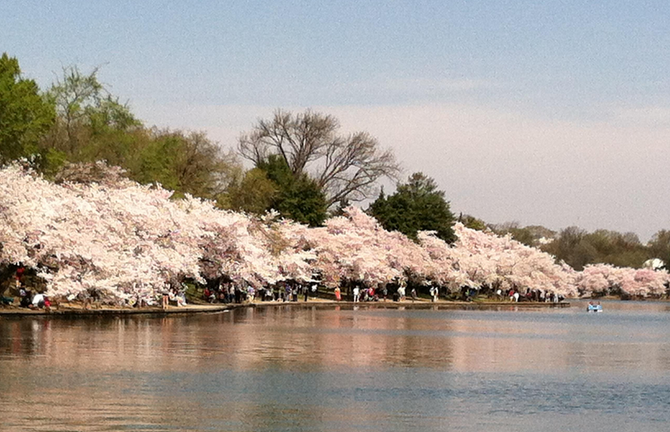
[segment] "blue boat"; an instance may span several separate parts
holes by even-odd
[[[587,312],[602,312],[603,310],[602,306],[599,304],[594,304],[590,302],[587,307]]]

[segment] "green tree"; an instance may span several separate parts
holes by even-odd
[[[224,208],[260,215],[264,214],[268,209],[272,208],[273,203],[276,196],[279,191],[278,185],[268,178],[266,171],[259,168],[254,168],[245,172],[238,181],[233,181],[220,201],[220,205]]]
[[[231,179],[241,168],[233,154],[223,152],[217,144],[208,139],[204,133],[153,129],[148,129],[136,118],[127,105],[120,102],[118,97],[113,96],[98,79],[98,70],[94,69],[90,74],[82,73],[76,66],[63,69],[63,75],[47,92],[56,107],[57,120],[43,143],[53,160],[88,163],[103,160],[110,165],[123,167],[130,178],[141,183],[158,183],[175,192],[174,198],[186,194],[214,200],[220,199]]]
[[[560,232],[551,243],[543,245],[541,249],[554,255],[559,262],[564,261],[577,270],[582,270],[585,265],[599,263],[611,264],[620,267],[640,268],[649,257],[649,249],[641,244],[637,235],[633,233],[621,233],[614,231],[600,229],[590,233],[577,227],[568,227]]]
[[[147,142],[138,149],[138,155],[135,161],[130,161],[124,165],[130,172],[130,177],[141,183],[149,183],[156,182],[162,184],[165,188],[173,190],[180,196],[187,193],[199,197],[216,200],[220,199],[229,185],[242,168],[232,153],[226,153],[215,143],[208,139],[206,135],[200,132],[165,131],[153,130]]]
[[[649,256],[652,258],[657,258],[662,260],[666,269],[670,268],[670,230],[660,230],[654,234],[647,246],[648,248]]]
[[[541,249],[553,255],[558,262],[563,261],[565,262],[576,270],[582,270],[586,264],[594,262],[596,254],[597,253],[593,246],[584,241],[587,231],[575,226],[562,229],[555,240]]]
[[[54,121],[54,107],[40,93],[37,84],[32,80],[22,78],[18,60],[4,53],[0,59],[0,164],[23,157],[31,156],[39,151],[38,144],[41,138],[49,129]]]
[[[141,147],[137,141],[147,137],[142,123],[131,112],[128,106],[120,102],[118,98],[110,94],[97,78],[98,69],[94,69],[90,74],[82,74],[77,67],[64,68],[63,75],[48,91],[48,97],[55,104],[57,116],[56,122],[43,143],[47,149],[65,154],[68,160],[75,162],[92,162],[105,159],[110,165],[124,166],[136,157],[136,150]]]
[[[458,222],[461,222],[467,228],[473,229],[475,230],[484,231],[488,229],[487,225],[484,221],[473,216],[461,213],[458,218]]]
[[[313,226],[321,226],[327,217],[327,200],[319,185],[306,174],[296,176],[282,158],[272,154],[265,160],[259,162],[258,167],[266,173],[268,179],[275,183],[278,192],[273,196],[271,207],[276,210],[284,217]]]
[[[378,220],[385,229],[399,231],[411,238],[416,240],[418,231],[428,230],[435,231],[437,236],[449,243],[455,241],[455,235],[452,228],[454,217],[450,209],[449,203],[444,199],[444,192],[439,190],[434,180],[419,172],[411,175],[406,183],[398,185],[396,192],[392,195],[385,197],[382,191],[376,201],[369,207],[368,212]]]
[[[637,235],[631,232],[625,233],[621,233],[614,231],[601,229],[589,234],[585,237],[585,241],[592,245],[597,253],[594,261],[610,264],[621,267],[625,267],[640,268],[644,262],[648,257],[648,252],[645,247],[641,244]]]

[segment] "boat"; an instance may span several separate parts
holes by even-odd
[[[603,310],[602,305],[598,304],[589,303],[587,307],[587,312],[595,312],[593,313],[603,312]]]

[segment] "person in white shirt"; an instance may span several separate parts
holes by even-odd
[[[39,293],[35,295],[32,300],[32,306],[36,308],[40,308],[44,306],[44,295],[40,293]]]

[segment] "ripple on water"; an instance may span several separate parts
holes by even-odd
[[[443,430],[548,431],[582,430],[597,431],[662,431],[670,421],[670,314],[665,304],[605,303],[605,314],[585,314],[581,308],[503,311],[332,309],[290,309],[241,310],[225,314],[165,318],[139,317],[84,320],[0,320],[0,410],[3,416],[2,430],[64,431],[163,430],[359,431]]]

